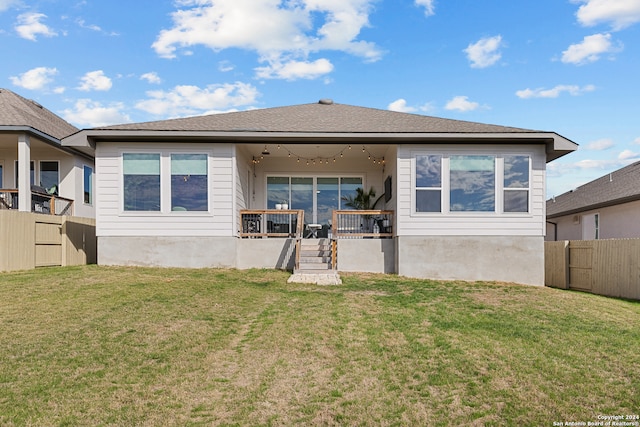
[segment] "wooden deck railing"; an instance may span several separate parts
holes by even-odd
[[[31,212],[61,216],[66,215],[73,215],[73,200],[58,196],[42,193],[32,191],[31,198]],[[0,189],[0,209],[18,210],[18,203],[19,193],[17,189]]]
[[[361,238],[365,237],[376,238],[388,238],[393,237],[393,219],[394,211],[380,210],[337,210],[333,212],[332,227],[332,234],[334,238]]]
[[[304,230],[304,210],[240,210],[240,225],[241,223],[240,237],[246,238],[251,237],[288,237],[301,238]]]

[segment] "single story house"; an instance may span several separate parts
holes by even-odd
[[[321,264],[335,271],[388,272],[418,278],[509,281],[537,285],[544,285],[545,183],[546,163],[575,150],[576,144],[556,133],[453,120],[346,105],[324,99],[316,103],[185,118],[84,129],[63,139],[63,146],[91,153],[95,150],[96,166],[95,198],[99,264],[196,267],[269,268],[301,269],[313,252]],[[359,188],[361,193],[375,192],[368,210],[354,211],[350,206]],[[303,246],[311,240],[320,245],[312,250]]]
[[[0,209],[76,216],[90,218],[96,217],[93,202],[94,158],[91,150],[80,151],[61,145],[61,138],[77,132],[78,129],[36,102],[25,98],[7,89],[0,89]]]
[[[640,160],[561,195],[546,201],[547,213],[547,231],[546,240],[550,241],[559,240],[588,240],[622,238],[640,238]]]

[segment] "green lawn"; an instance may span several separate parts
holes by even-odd
[[[3,273],[0,277],[0,425],[154,425],[486,425],[517,425],[550,426],[555,422],[597,421],[598,415],[639,414],[640,410],[640,303],[554,289],[490,283],[435,282],[384,275],[343,274],[343,286],[287,284],[288,273],[276,271],[198,270],[86,267]]]

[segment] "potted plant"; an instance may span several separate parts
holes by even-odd
[[[355,195],[342,196],[345,206],[357,210],[372,210],[378,202],[384,195],[384,194],[377,199],[375,199],[376,193],[372,186],[367,192],[362,187],[357,187]],[[369,233],[373,231],[375,218],[370,215],[362,215],[362,228],[365,233]]]

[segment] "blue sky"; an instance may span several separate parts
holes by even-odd
[[[321,98],[331,98],[340,103],[555,132],[581,145],[579,151],[548,164],[547,196],[555,196],[640,159],[640,0],[173,0],[65,0],[0,0],[0,85],[35,100],[80,128],[119,123],[315,102]]]

